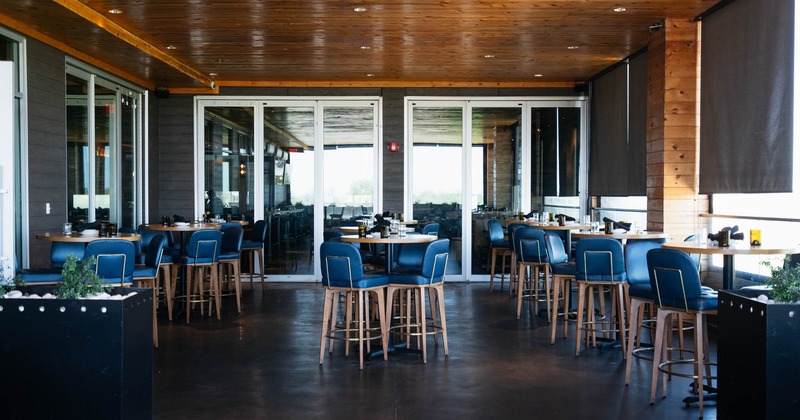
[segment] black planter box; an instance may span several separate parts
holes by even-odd
[[[718,418],[723,419],[762,418],[773,419],[796,418],[800,412],[800,392],[796,386],[800,381],[800,304],[767,304],[750,299],[766,292],[761,291],[736,290],[719,292],[718,365]]]
[[[136,295],[118,300],[0,299],[0,410],[3,418],[62,418],[147,419],[152,417],[152,369],[153,353],[152,330],[152,289],[130,288],[117,288],[111,294],[126,294],[136,290]],[[41,294],[53,291],[53,287],[28,287],[27,292]]]

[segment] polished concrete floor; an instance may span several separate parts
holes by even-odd
[[[341,342],[320,366],[318,362],[323,290],[319,284],[269,283],[263,297],[257,284],[253,293],[246,283],[242,314],[236,314],[233,300],[224,301],[221,320],[193,315],[191,325],[178,318],[170,323],[163,314],[159,315],[160,347],[154,351],[154,418],[161,419],[494,419],[564,418],[569,419],[674,419],[698,417],[697,404],[686,408],[681,400],[689,394],[689,379],[675,378],[668,384],[668,397],[649,404],[651,364],[635,358],[630,388],[624,386],[625,364],[618,349],[586,349],[576,359],[572,340],[561,339],[554,345],[549,344],[549,324],[530,310],[516,321],[514,300],[502,293],[488,294],[488,283],[448,283],[445,287],[450,356],[446,357],[430,338],[427,365],[415,354],[390,354],[388,362],[380,358],[370,360],[360,372],[356,356],[345,357]],[[714,402],[705,404],[705,419],[717,418]]]

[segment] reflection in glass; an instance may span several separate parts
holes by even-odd
[[[315,190],[314,179],[314,107],[264,107],[264,149],[263,153],[264,165],[263,183],[264,193],[264,213],[268,228],[265,249],[266,271],[278,274],[313,274],[312,258],[313,236],[313,207]]]
[[[448,262],[447,274],[461,274],[461,238],[462,226],[461,213],[463,192],[462,181],[462,148],[463,136],[462,121],[463,109],[459,107],[413,107],[412,111],[413,141],[411,177],[412,207],[413,216],[420,224],[439,223],[439,238],[449,238],[451,242],[451,253]]]
[[[67,199],[68,221],[75,224],[88,222],[89,188],[89,182],[91,178],[89,174],[89,150],[88,115],[87,105],[88,101],[88,82],[72,74],[67,74],[66,88],[67,92],[67,106],[66,113],[67,135]]]
[[[488,239],[487,221],[493,218],[502,218],[509,214],[516,214],[521,208],[522,159],[520,122],[522,109],[518,107],[506,108],[472,108],[472,168],[471,172],[472,188],[472,274],[489,274],[489,264],[490,246]]]

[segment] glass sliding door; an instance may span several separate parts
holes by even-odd
[[[470,206],[471,220],[471,270],[472,274],[490,274],[490,246],[487,227],[488,220],[495,218],[500,220],[503,225],[516,218],[522,209],[522,164],[523,160],[522,145],[522,104],[509,104],[493,106],[489,104],[480,103],[471,107],[471,168],[470,172],[471,200]]]
[[[68,67],[66,82],[67,101],[66,106],[67,132],[67,199],[68,221],[75,224],[98,221],[116,222],[120,227],[136,228],[142,219],[140,174],[141,115],[138,109],[142,94],[86,71]]]
[[[581,208],[580,192],[584,190],[580,176],[582,141],[583,136],[582,129],[583,108],[579,104],[563,103],[534,105],[530,110],[531,122],[530,128],[531,146],[530,150],[531,174],[531,208],[536,211],[566,214],[579,220],[579,216],[586,213]]]
[[[464,196],[464,150],[463,146],[464,130],[463,116],[465,111],[463,105],[459,104],[412,102],[410,119],[411,153],[409,161],[411,216],[418,221],[420,231],[428,224],[439,224],[438,233],[440,238],[449,238],[451,251],[447,269],[447,275],[461,275],[462,243],[462,212]]]
[[[314,204],[316,191],[315,182],[315,123],[317,114],[314,103],[285,104],[270,101],[264,108],[263,127],[264,139],[263,158],[264,166],[263,175],[260,179],[263,185],[263,204],[264,218],[268,226],[265,248],[265,266],[268,274],[287,275],[314,274],[313,258]]]

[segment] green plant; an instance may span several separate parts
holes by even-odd
[[[0,295],[6,294],[8,292],[17,288],[25,286],[25,281],[17,275],[11,277],[7,277],[5,273],[2,265],[0,265]]]
[[[103,292],[111,287],[109,284],[103,282],[101,278],[97,275],[93,267],[95,263],[95,259],[93,256],[85,259],[79,263],[75,257],[70,255],[65,262],[62,271],[62,282],[55,291],[56,296],[65,299],[73,299]]]
[[[790,264],[790,256],[787,255],[782,266],[774,266],[768,262],[762,263],[769,268],[771,273],[769,278],[764,282],[771,287],[772,293],[772,297],[776,302],[789,303],[795,303],[800,301],[800,265],[794,265]]]

